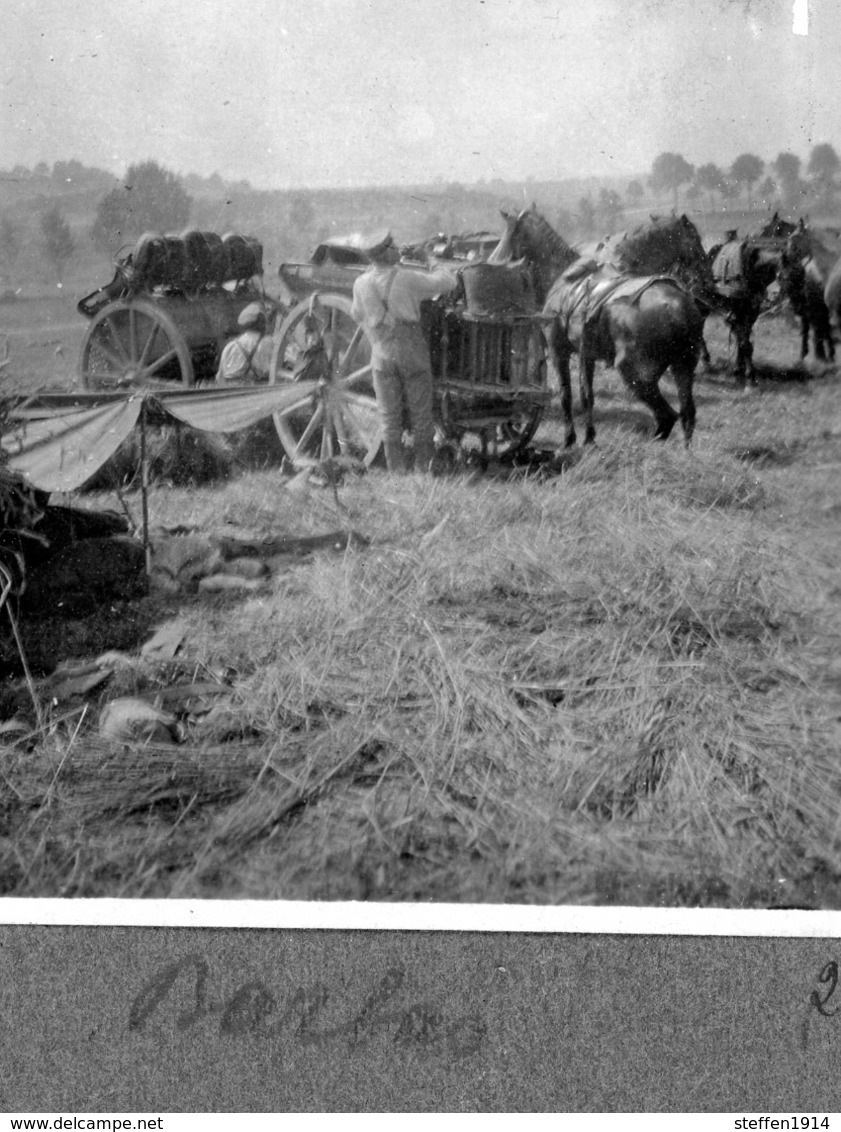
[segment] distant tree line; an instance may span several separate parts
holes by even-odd
[[[151,159],[131,165],[118,183],[111,173],[70,160],[0,171],[0,181],[25,183],[34,192],[37,233],[19,216],[0,213],[0,274],[9,278],[24,248],[36,246],[60,282],[67,265],[85,237],[99,250],[111,254],[146,231],[178,231],[190,225],[215,228],[221,213],[231,217],[239,212],[258,217],[260,227],[283,232],[287,249],[304,254],[313,243],[335,233],[336,216],[346,211],[347,203],[338,210],[328,190],[286,192],[279,210],[275,194],[254,190],[247,180],[225,181],[217,172],[206,178],[191,173],[181,177]],[[666,196],[676,212],[684,203],[711,210],[733,208],[742,200],[749,210],[757,201],[792,214],[811,212],[832,213],[838,208],[841,189],[841,160],[830,143],[815,144],[805,162],[793,152],[780,152],[772,162],[748,152],[739,154],[727,169],[710,162],[695,166],[682,154],[664,151],[655,158],[648,176],[631,180],[621,193],[615,186],[595,188],[579,199],[576,206],[559,207],[552,218],[558,230],[576,239],[599,237],[622,228],[627,214],[639,213],[653,198]],[[474,188],[442,182],[428,221],[431,230],[453,231],[474,208],[476,195],[507,187],[492,181]],[[79,213],[65,193],[78,189],[97,202],[94,220],[87,232],[74,234],[62,213],[62,204]],[[394,222],[391,213],[374,216],[366,197],[358,222],[375,226]]]
[[[671,207],[678,212],[683,202],[710,209],[737,207],[741,198],[749,211],[758,200],[765,207],[775,207],[791,214],[808,212],[831,213],[838,211],[841,191],[841,160],[831,144],[821,143],[813,147],[806,162],[791,152],[780,152],[774,160],[766,162],[754,153],[741,153],[727,169],[709,162],[696,167],[681,154],[665,151],[655,158],[645,186],[639,179],[630,180],[623,194],[602,187],[596,197],[591,194],[581,197],[575,210],[560,209],[555,220],[560,231],[576,231],[581,236],[599,236],[618,230],[627,212],[638,212],[648,194],[669,195]]]
[[[810,209],[825,212],[833,212],[837,205],[841,160],[831,144],[821,143],[813,147],[804,169],[801,158],[790,152],[780,152],[773,161],[766,162],[753,153],[740,153],[727,170],[713,163],[706,163],[696,168],[679,153],[663,152],[655,158],[648,181],[649,187],[654,193],[670,193],[675,211],[679,208],[680,190],[685,188],[684,196],[687,201],[705,200],[711,209],[717,204],[730,205],[744,193],[745,206],[752,209],[756,193],[766,206],[774,204],[789,212]]]

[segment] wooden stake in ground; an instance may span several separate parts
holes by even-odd
[[[141,477],[142,523],[142,534],[145,559],[145,570],[148,587],[151,570],[151,551],[149,539],[148,500],[148,465],[146,435],[146,395],[143,393],[140,414],[140,443]]]

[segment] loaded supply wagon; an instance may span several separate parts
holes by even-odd
[[[89,393],[212,382],[225,341],[238,333],[237,320],[244,307],[256,301],[263,305],[274,341],[268,382],[289,384],[317,378],[316,391],[304,394],[273,418],[281,442],[292,464],[304,465],[344,454],[371,465],[380,450],[381,440],[367,338],[350,314],[353,283],[369,264],[354,238],[324,241],[306,263],[282,263],[278,272],[278,295],[270,298],[262,287],[262,245],[255,237],[190,230],[179,236],[146,234],[116,259],[113,281],[82,299],[77,308],[89,321],[79,360],[80,383]],[[527,280],[516,266],[489,265],[486,260],[499,238],[487,232],[437,238],[403,250],[402,263],[422,271],[428,257],[460,274],[460,285],[453,294],[422,303],[422,323],[432,362],[437,445],[455,448],[478,446],[484,454],[511,455],[531,441],[550,398],[540,314],[533,307]]]
[[[81,385],[88,391],[118,390],[138,386],[179,383],[185,386],[213,378],[225,340],[237,333],[237,317],[248,303],[267,300],[256,281],[263,273],[263,247],[256,238],[233,233],[225,235],[191,230],[177,236],[147,233],[115,259],[115,275],[109,284],[84,297],[76,307],[91,322],[83,341],[79,363]]]

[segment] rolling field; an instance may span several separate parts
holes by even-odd
[[[91,656],[116,647],[131,655],[107,687],[68,707],[45,706],[37,723],[24,685],[6,693],[7,707],[30,731],[0,745],[0,872],[9,895],[503,902],[731,907],[841,907],[841,391],[835,369],[800,370],[794,324],[778,316],[760,320],[755,335],[760,390],[745,397],[722,370],[732,351],[724,325],[711,319],[707,335],[717,371],[697,377],[697,436],[687,452],[677,430],[665,445],[650,442],[651,419],[609,371],[596,373],[596,447],[573,453],[553,475],[544,467],[422,478],[374,472],[345,480],[337,495],[313,485],[294,492],[276,469],[247,473],[204,489],[156,486],[151,497],[152,522],[266,536],[309,535],[350,527],[370,540],[367,547],[287,566],[266,590],[244,597],[155,595],[84,621],[23,624],[24,646],[30,657]],[[182,743],[131,749],[107,744],[96,732],[99,708],[108,698],[210,677],[231,685],[223,710],[182,720]],[[13,361],[9,381],[25,388],[70,384],[85,323],[68,304],[45,300],[3,308]],[[133,652],[159,623],[177,616],[187,625],[183,649],[164,666]],[[557,445],[562,432],[554,409],[539,430],[538,446]],[[81,506],[117,507],[109,494],[76,499]]]

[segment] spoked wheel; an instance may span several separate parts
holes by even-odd
[[[508,420],[496,426],[491,435],[490,440],[494,447],[497,455],[501,457],[511,455],[523,449],[533,438],[542,418],[544,409],[543,405],[530,406]]]
[[[439,432],[439,442],[445,445],[459,457],[466,457],[470,452],[479,454],[484,458],[506,459],[512,457],[526,447],[536,433],[544,412],[544,405],[540,403],[530,403],[512,407],[510,416],[495,418],[497,414],[487,415],[475,409],[465,409],[460,412],[454,410],[445,392],[441,406]]]
[[[362,330],[351,317],[351,301],[343,295],[327,294],[296,305],[283,322],[274,349],[269,380],[271,384],[316,380],[320,383],[315,391],[289,407],[274,414],[275,425],[286,455],[296,465],[311,465],[334,457],[345,456],[360,460],[369,467],[381,448],[381,436],[371,371],[369,344]]]
[[[108,305],[93,318],[83,343],[79,367],[82,384],[86,389],[98,391],[147,386],[162,382],[193,386],[194,370],[189,348],[179,329],[169,315],[151,302],[129,302],[121,300]]]

